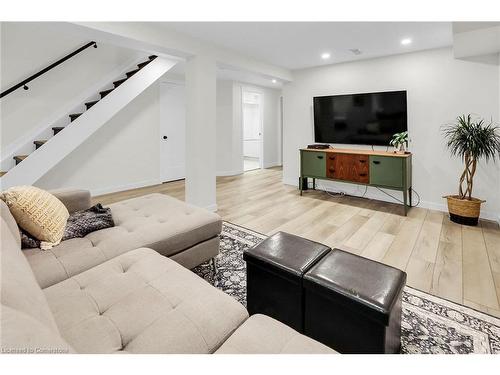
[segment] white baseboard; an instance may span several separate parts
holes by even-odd
[[[160,179],[152,179],[150,180],[146,180],[125,184],[108,187],[102,188],[90,189],[91,195],[96,196],[113,193],[150,186],[162,184]]]
[[[219,209],[218,208],[217,204],[213,204],[211,205],[204,207],[206,210],[213,212],[215,212]]]
[[[447,206],[445,202],[440,203],[428,201],[421,200],[418,207],[444,212],[448,212]],[[365,198],[387,202],[392,203],[399,203],[394,200],[380,193],[377,194],[376,191],[370,191],[370,187],[365,195]],[[491,220],[500,223],[500,215],[494,212],[486,210],[482,210],[481,213],[480,218],[487,220]],[[284,184],[298,187],[298,176],[296,179],[283,177],[282,181]],[[398,197],[398,199],[403,199],[397,195],[402,193],[400,192],[386,189],[389,193]],[[363,187],[360,185],[350,185],[356,187]],[[322,180],[318,180],[320,184]],[[336,191],[332,189],[331,191]]]
[[[98,197],[98,196],[107,194],[121,192],[129,190],[151,186],[158,185],[162,183],[160,179],[150,179],[152,180],[147,180],[126,184],[113,186],[113,187],[100,188],[96,189],[90,189],[91,195],[94,197]],[[204,207],[207,211],[215,212],[219,209],[216,203]]]
[[[283,184],[288,185],[294,186],[298,187],[298,177],[295,179],[283,177],[282,180]]]
[[[276,161],[277,162],[273,162],[265,163],[263,164],[263,168],[269,168],[281,166],[283,165],[281,163]]]
[[[232,176],[239,175],[243,173],[243,170],[236,170],[232,171],[221,171],[216,173],[217,176]]]

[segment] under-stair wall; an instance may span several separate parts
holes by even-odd
[[[12,169],[1,178],[2,189],[21,184],[33,184],[78,147],[88,138],[103,126],[145,90],[152,85],[177,63],[176,61],[163,58],[156,58],[124,82],[115,82],[116,89],[103,97],[102,99],[81,115],[74,116],[73,120],[68,126]],[[129,160],[127,153],[128,149],[123,149],[121,153],[124,160]],[[57,188],[66,185],[61,181],[53,181]],[[71,165],[72,170],[77,171],[80,167],[77,165]],[[96,176],[88,176],[87,182],[91,180]],[[140,146],[140,139],[136,139],[136,144]],[[101,160],[101,164],[107,164],[107,160]],[[112,171],[113,165],[108,165]],[[123,127],[128,125],[124,122]]]
[[[37,181],[33,185],[46,189],[70,187],[84,187],[90,190],[94,196],[111,192],[121,191],[160,183],[159,176],[159,120],[159,86],[157,82],[143,92],[118,113],[104,126],[99,129],[86,141]]]

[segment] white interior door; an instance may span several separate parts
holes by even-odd
[[[162,182],[177,180],[185,178],[185,114],[186,110],[185,95],[185,87],[183,83],[171,82],[162,82],[160,85],[160,122],[160,174]]]
[[[263,119],[261,94],[256,92],[244,91],[242,100],[243,118],[243,146],[244,170],[250,170],[260,168],[262,168],[262,126]]]

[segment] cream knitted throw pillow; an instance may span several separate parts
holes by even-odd
[[[49,249],[61,241],[69,214],[63,203],[53,195],[46,191],[32,186],[17,186],[9,189],[2,193],[0,197],[6,203],[19,226],[36,238],[40,240],[42,249]]]

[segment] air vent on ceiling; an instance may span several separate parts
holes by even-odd
[[[358,55],[362,54],[362,51],[356,48],[357,49],[350,49],[348,50],[354,54],[354,55]]]

